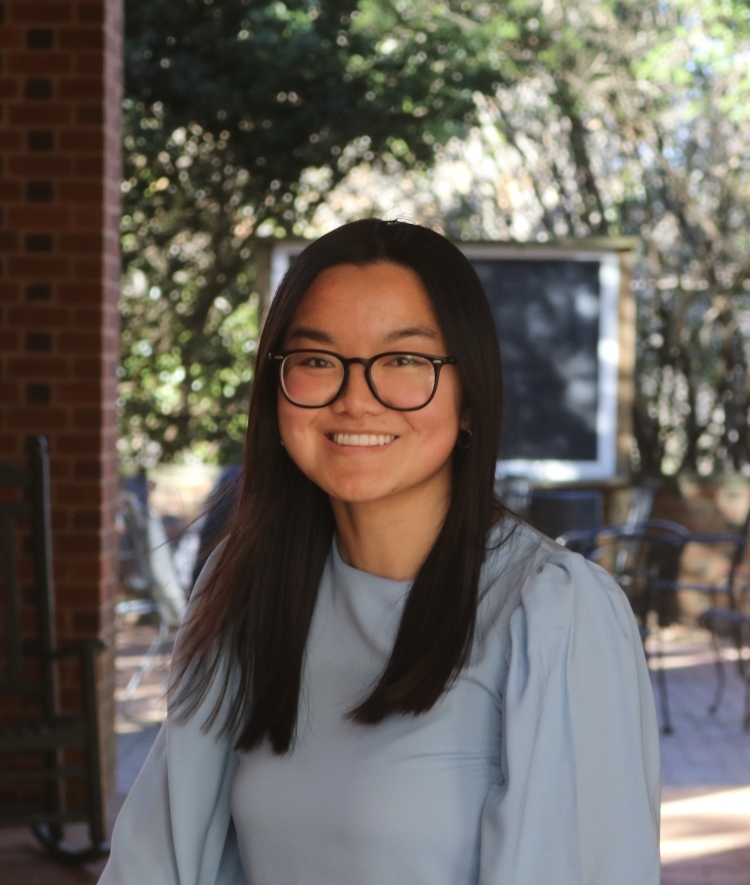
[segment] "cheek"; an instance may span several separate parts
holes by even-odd
[[[424,446],[424,453],[431,458],[447,460],[452,453],[459,430],[459,396],[452,390],[446,390],[444,396],[435,399],[423,412],[414,412],[411,420],[412,426],[419,434]]]
[[[285,446],[291,454],[299,444],[300,436],[309,425],[314,418],[314,411],[299,408],[289,403],[280,393],[277,400],[277,413],[280,436]]]

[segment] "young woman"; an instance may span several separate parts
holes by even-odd
[[[167,721],[117,821],[103,885],[654,885],[658,883],[659,760],[655,710],[637,628],[624,595],[604,571],[513,520],[493,495],[493,481],[500,436],[501,372],[493,320],[480,283],[463,253],[438,234],[412,224],[368,220],[345,225],[306,248],[279,286],[261,337],[249,416],[242,492],[224,539],[204,570],[179,639]]]

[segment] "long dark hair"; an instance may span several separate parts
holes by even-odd
[[[482,285],[467,258],[443,236],[415,224],[373,219],[349,223],[313,242],[295,259],[276,292],[260,340],[249,413],[241,494],[210,575],[183,632],[176,658],[172,693],[174,713],[184,720],[195,713],[215,679],[219,681],[219,696],[204,726],[208,728],[223,714],[222,732],[237,735],[236,748],[248,751],[267,738],[276,754],[288,751],[295,736],[305,647],[319,585],[336,526],[328,496],[298,469],[280,443],[277,415],[277,370],[267,355],[278,348],[302,298],[320,272],[335,265],[390,262],[417,272],[427,290],[457,367],[472,434],[470,445],[454,451],[452,496],[446,519],[409,592],[390,658],[376,686],[349,715],[356,722],[373,725],[394,714],[422,714],[435,704],[467,662],[474,636],[481,567],[486,553],[489,531],[502,508],[494,493],[494,477],[501,430],[501,364],[493,320]]]

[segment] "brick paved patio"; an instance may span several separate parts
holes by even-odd
[[[735,655],[725,651],[727,684],[723,703],[715,716],[708,713],[716,682],[712,653],[702,632],[677,628],[665,633],[665,651],[668,689],[674,730],[673,734],[662,736],[662,885],[750,885],[750,734],[742,731],[743,686],[737,673]]]
[[[705,634],[680,628],[666,632],[665,647],[668,687],[674,733],[662,738],[662,833],[663,885],[750,885],[750,735],[741,730],[743,690],[731,653],[727,653],[727,686],[723,706],[714,717],[707,712],[713,694],[715,673]],[[117,738],[118,758],[117,791],[110,804],[110,816],[114,818],[154,739],[164,712],[163,696],[166,654],[129,699],[124,697],[126,683],[141,661],[153,635],[152,628],[140,627],[127,629],[120,635],[117,676],[118,693]],[[80,870],[63,869],[46,858],[31,835],[21,830],[0,831],[0,865],[4,885],[94,885],[103,865],[97,863]]]

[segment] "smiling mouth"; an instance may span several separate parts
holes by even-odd
[[[394,435],[372,434],[350,434],[334,433],[330,437],[335,444],[343,446],[386,446],[398,438]]]

